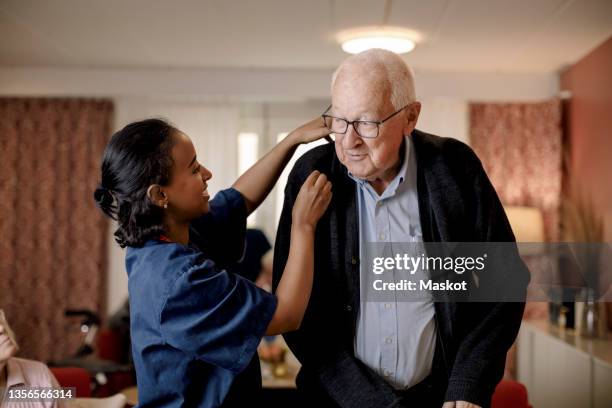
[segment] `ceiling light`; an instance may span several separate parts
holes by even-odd
[[[343,50],[348,53],[355,54],[374,48],[380,48],[400,54],[407,53],[413,50],[418,36],[415,32],[406,29],[393,27],[379,27],[377,28],[365,28],[350,30],[342,32],[338,35],[338,39],[341,44]]]

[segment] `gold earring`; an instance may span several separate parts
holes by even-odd
[[[168,208],[168,203],[166,203],[168,202],[164,203],[163,208],[166,209]]]

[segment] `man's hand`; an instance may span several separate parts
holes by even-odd
[[[454,401],[452,402],[445,402],[442,407],[443,408],[481,408],[480,406],[464,401]]]

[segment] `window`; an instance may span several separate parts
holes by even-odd
[[[249,169],[258,160],[259,154],[259,135],[256,133],[248,132],[244,132],[238,134],[238,174],[241,175]],[[252,227],[256,225],[257,217],[257,211],[255,211],[247,218],[247,226]]]
[[[324,139],[320,139],[305,145],[300,145],[290,161],[281,175],[277,183],[275,209],[275,226],[277,226],[279,221],[283,206],[284,198],[284,189],[290,172],[298,159],[305,153],[315,147],[329,143]],[[278,134],[277,139],[277,144],[288,135],[288,132],[283,132]]]

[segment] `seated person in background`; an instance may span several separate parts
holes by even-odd
[[[240,261],[233,265],[228,266],[227,270],[237,274],[246,278],[253,282],[257,281],[263,269],[262,261],[265,254],[271,249],[271,245],[264,232],[259,229],[254,228],[250,228],[246,230],[244,255]]]
[[[256,281],[256,285],[262,288],[267,291],[272,292],[273,263],[273,256],[274,258],[273,250],[270,250],[262,257],[261,262],[261,270],[258,277]]]
[[[113,331],[119,334],[122,353],[120,363],[125,364],[133,364],[131,347],[130,326],[130,312],[129,299],[126,299],[120,308],[115,311],[109,318],[108,323],[108,328]]]
[[[3,312],[0,308],[0,393],[0,406],[5,407],[16,406],[24,408],[33,407],[57,408],[66,406],[62,401],[32,402],[17,402],[11,403],[3,402],[9,397],[9,390],[26,387],[31,388],[31,387],[40,388],[46,387],[59,388],[60,386],[55,378],[47,366],[41,362],[14,357],[19,348],[12,331],[9,326]]]

